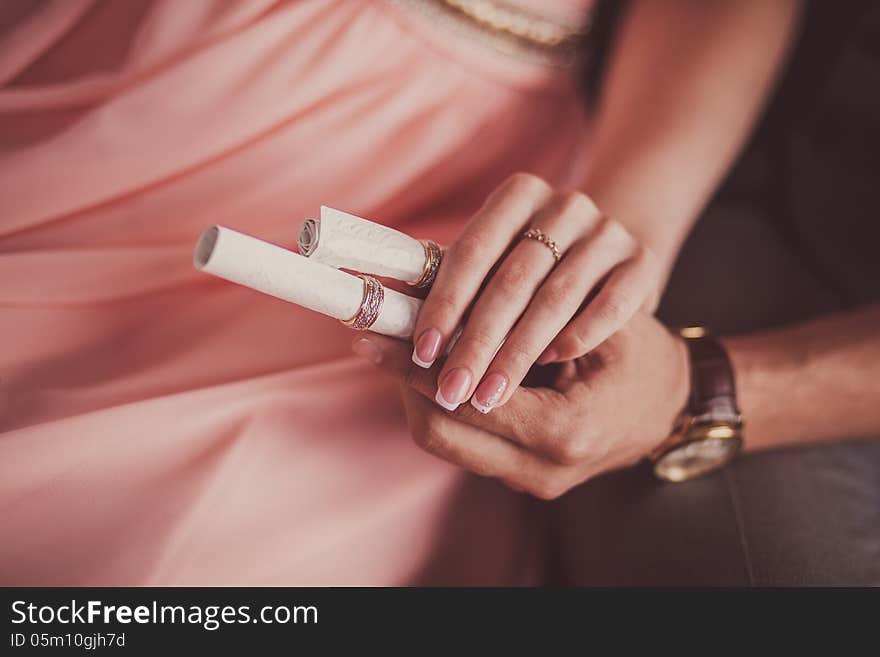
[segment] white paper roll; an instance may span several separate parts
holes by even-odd
[[[299,252],[312,260],[336,267],[374,275],[388,277],[407,282],[417,281],[422,274],[426,260],[424,247],[420,241],[397,230],[327,206],[321,206],[320,219],[306,219],[301,228],[298,238]]]
[[[204,231],[197,244],[194,255],[194,266],[199,270],[341,320],[349,319],[357,313],[363,297],[364,283],[360,278],[308,259],[284,248],[221,226],[213,226]],[[401,338],[411,338],[421,303],[419,299],[385,288],[383,306],[370,331]]]

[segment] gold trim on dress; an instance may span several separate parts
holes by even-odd
[[[585,32],[581,29],[564,26],[547,19],[504,4],[493,0],[437,0],[451,9],[457,11],[481,26],[495,32],[504,34],[527,42],[535,46],[549,48],[561,47],[584,36]]]
[[[418,10],[435,24],[449,27],[476,41],[480,41],[504,53],[556,66],[569,66],[575,63],[583,52],[590,26],[591,14],[585,14],[583,25],[565,25],[552,18],[531,12],[499,0],[390,0],[404,11]]]

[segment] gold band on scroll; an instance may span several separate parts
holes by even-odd
[[[436,243],[430,240],[420,240],[424,249],[425,257],[425,261],[422,272],[418,279],[408,284],[418,288],[426,288],[431,286],[434,280],[442,258],[442,251]]]
[[[367,330],[374,324],[380,313],[384,300],[384,289],[380,282],[374,277],[362,274],[357,274],[363,281],[363,297],[359,309],[352,318],[345,320],[340,320],[345,325],[359,331]]]

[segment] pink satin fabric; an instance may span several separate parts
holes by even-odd
[[[490,190],[514,170],[531,170],[564,187],[578,181],[588,132],[572,73],[514,59],[443,33],[397,5],[371,1],[86,0],[12,1],[0,8],[0,231],[0,583],[7,585],[249,585],[521,584],[539,581],[542,566],[540,513],[536,504],[492,481],[473,478],[419,451],[409,438],[395,383],[350,354],[353,333],[333,320],[193,271],[191,251],[202,228],[218,222],[293,247],[300,222],[325,203],[384,221],[413,234],[449,243]]]

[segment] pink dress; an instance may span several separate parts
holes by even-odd
[[[327,203],[447,244],[492,188],[515,170],[529,170],[565,187],[576,184],[588,133],[573,71],[505,54],[430,20],[414,3],[373,1],[82,0],[0,2],[0,542],[0,585],[268,585],[519,584],[539,581],[542,567],[541,513],[538,504],[490,480],[474,478],[421,452],[409,439],[395,383],[350,354],[352,332],[333,320],[193,271],[192,248],[202,228],[218,222],[292,247],[300,221]],[[569,16],[587,11],[584,0],[531,3]]]

